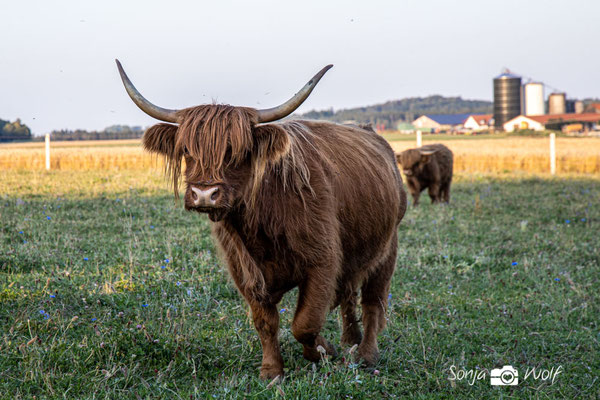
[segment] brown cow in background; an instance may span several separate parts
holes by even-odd
[[[295,121],[267,124],[290,114],[304,101],[329,67],[316,74],[299,93],[281,106],[266,110],[220,105],[203,105],[182,110],[167,110],[149,103],[133,86],[117,61],[121,77],[132,100],[147,114],[170,123],[154,125],[144,134],[143,145],[147,150],[164,155],[173,180],[176,196],[182,175],[186,184],[184,201],[186,209],[209,214],[214,234],[223,252],[235,284],[250,306],[254,323],[263,348],[261,377],[268,379],[283,375],[283,362],[278,341],[279,315],[277,305],[285,293],[295,287],[299,288],[298,302],[292,325],[292,334],[303,346],[304,358],[319,361],[321,346],[327,354],[335,354],[335,348],[320,335],[328,311],[340,305],[343,323],[342,342],[348,345],[358,344],[358,356],[369,365],[374,364],[378,356],[377,335],[384,327],[390,281],[396,264],[397,228],[406,210],[406,197],[393,151],[385,140],[371,130],[326,122]],[[357,293],[361,289],[363,336],[360,330],[356,313]],[[182,158],[187,166],[182,174]]]
[[[418,204],[421,191],[427,188],[432,203],[444,202],[448,204],[450,197],[450,188],[453,172],[453,154],[447,147],[442,144],[433,144],[423,146],[419,148],[406,150],[396,155],[397,161],[401,166],[407,180],[407,184],[409,191],[413,197],[413,202],[416,207]]]

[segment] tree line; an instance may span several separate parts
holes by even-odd
[[[139,126],[135,126],[131,127],[126,125],[114,125],[99,131],[89,131],[80,129],[74,130],[53,130],[50,134],[52,140],[66,141],[87,140],[108,140],[131,139],[141,138],[144,132],[143,128]]]
[[[21,122],[20,119],[17,119],[13,122],[7,121],[0,119],[0,142],[17,141],[26,141],[32,139],[32,134],[30,128],[26,125]]]

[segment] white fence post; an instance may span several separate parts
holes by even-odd
[[[555,138],[555,134],[551,132],[550,137],[550,171],[552,175],[556,175],[556,153]]]
[[[416,133],[417,147],[421,147],[422,145],[422,132],[418,130]]]
[[[50,170],[50,136],[51,135],[47,134],[45,136],[45,162],[46,170]]]

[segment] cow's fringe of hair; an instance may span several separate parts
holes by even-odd
[[[178,111],[178,115],[182,121],[176,139],[175,147],[181,151],[185,150],[196,160],[195,171],[191,171],[193,176],[206,176],[218,180],[223,180],[222,172],[227,165],[239,163],[251,149],[253,141],[251,128],[257,123],[257,111],[250,108],[236,107],[228,105],[203,105]]]

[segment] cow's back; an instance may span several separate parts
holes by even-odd
[[[425,145],[420,149],[427,150],[435,150],[435,152],[432,156],[432,161],[436,164],[439,170],[440,182],[447,182],[452,179],[453,169],[453,154],[451,150],[443,144],[437,143],[438,144]]]
[[[387,142],[374,131],[351,125],[340,125],[327,122],[301,121],[311,133],[312,151],[320,153],[321,161],[319,168],[323,171],[313,171],[318,175],[325,176],[329,181],[335,203],[333,204],[340,227],[340,240],[344,253],[344,269],[362,269],[367,265],[376,263],[378,258],[389,248],[406,208],[406,196],[393,151]]]

